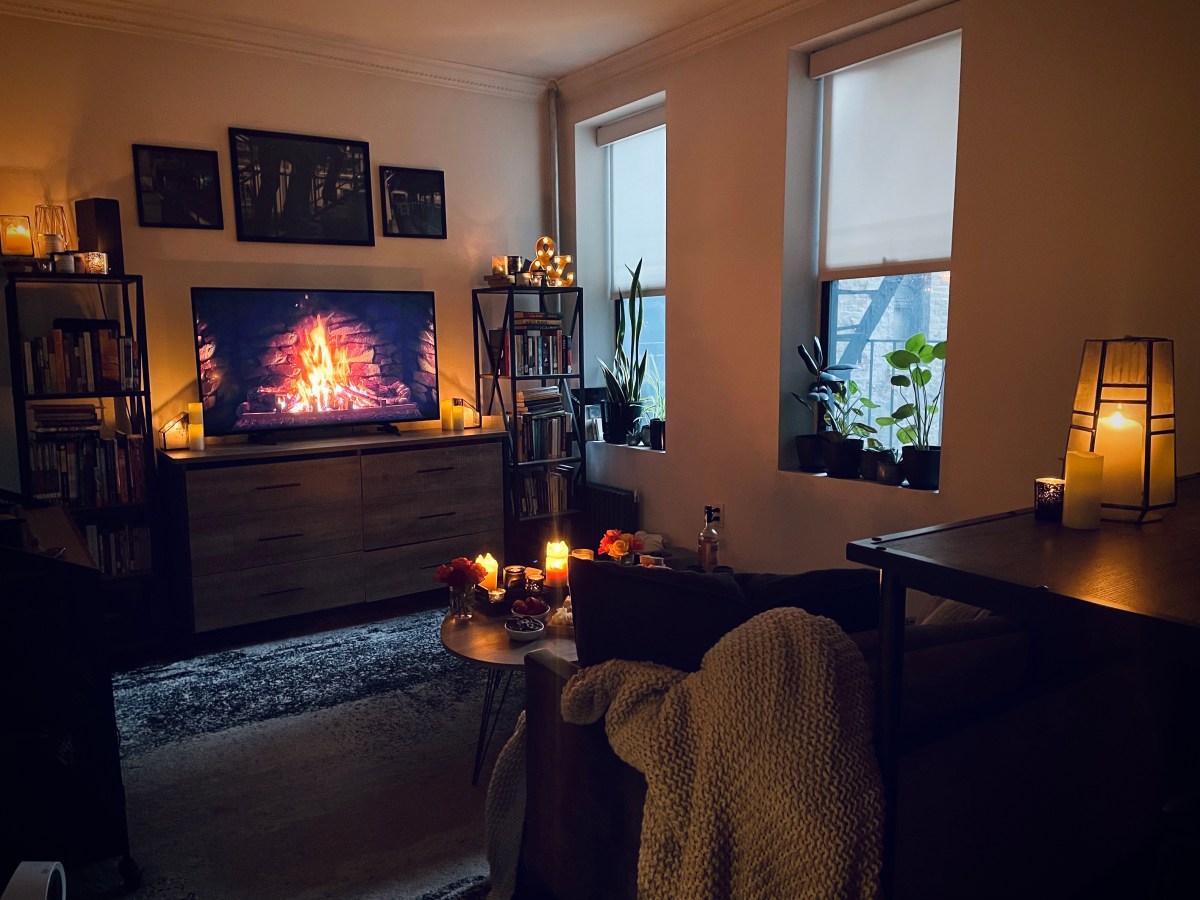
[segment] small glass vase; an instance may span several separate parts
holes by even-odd
[[[473,609],[475,586],[460,587],[449,586],[449,615],[451,619],[463,621],[471,619],[473,614]]]

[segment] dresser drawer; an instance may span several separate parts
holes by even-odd
[[[458,556],[464,556],[471,559],[488,552],[498,556],[504,543],[503,530],[465,536],[367,552],[362,555],[365,584],[365,600],[372,601],[445,587],[434,580],[434,575],[439,566]]]
[[[360,469],[358,456],[341,456],[190,471],[186,479],[189,519],[224,516],[336,503],[352,504],[357,508],[361,498]]]
[[[249,569],[362,550],[361,509],[357,502],[351,505],[301,507],[272,514],[241,515],[192,520],[190,533],[192,576]]]
[[[395,497],[413,497],[420,493],[448,492],[457,488],[475,491],[490,487],[499,492],[502,484],[501,447],[496,443],[491,443],[374,454],[365,454],[362,458],[362,489],[364,498]]]
[[[503,529],[503,497],[499,482],[479,487],[460,485],[444,486],[436,490],[417,490],[404,497],[379,497],[363,500],[363,547],[368,550]]]
[[[201,632],[362,602],[361,554],[356,553],[343,557],[330,557],[199,577],[192,579],[195,632]]]

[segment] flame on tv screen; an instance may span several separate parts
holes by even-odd
[[[222,435],[291,428],[438,419],[434,293],[419,291],[361,291],[192,288],[199,385],[207,434]]]

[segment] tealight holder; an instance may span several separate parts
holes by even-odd
[[[511,565],[505,567],[503,571],[504,577],[504,588],[508,594],[510,599],[516,599],[524,596],[526,582],[525,567],[521,565]]]
[[[1065,480],[1061,478],[1055,477],[1038,477],[1034,483],[1034,517],[1036,521],[1049,522],[1062,522]]]

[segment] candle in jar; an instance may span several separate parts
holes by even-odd
[[[1084,451],[1068,451],[1066,455],[1063,510],[1062,521],[1065,526],[1078,529],[1093,529],[1099,527],[1100,506],[1105,462],[1101,455]]]
[[[570,552],[571,557],[590,560],[594,560],[595,556],[595,551],[583,548],[578,548]]]
[[[546,562],[546,586],[551,587],[558,587],[567,584],[567,561],[569,553],[568,545],[563,541],[553,541],[547,543],[545,552]]]
[[[1102,494],[1101,498],[1104,503],[1123,505],[1139,505],[1142,501],[1144,469],[1144,429],[1140,423],[1124,415],[1122,405],[1118,404],[1116,410],[1108,415],[1098,419],[1094,451],[1104,457]]]
[[[205,449],[205,439],[203,423],[203,404],[198,402],[189,402],[188,407],[188,450],[201,451]]]
[[[1062,518],[1064,489],[1064,479],[1056,477],[1040,477],[1035,480],[1034,501],[1034,517],[1036,521],[1060,522]]]
[[[0,225],[0,248],[5,255],[22,256],[34,256],[34,250],[33,239],[28,216],[4,216]]]
[[[476,557],[475,562],[481,564],[485,570],[485,575],[480,584],[485,589],[490,591],[495,589],[497,586],[498,561],[489,553]]]

